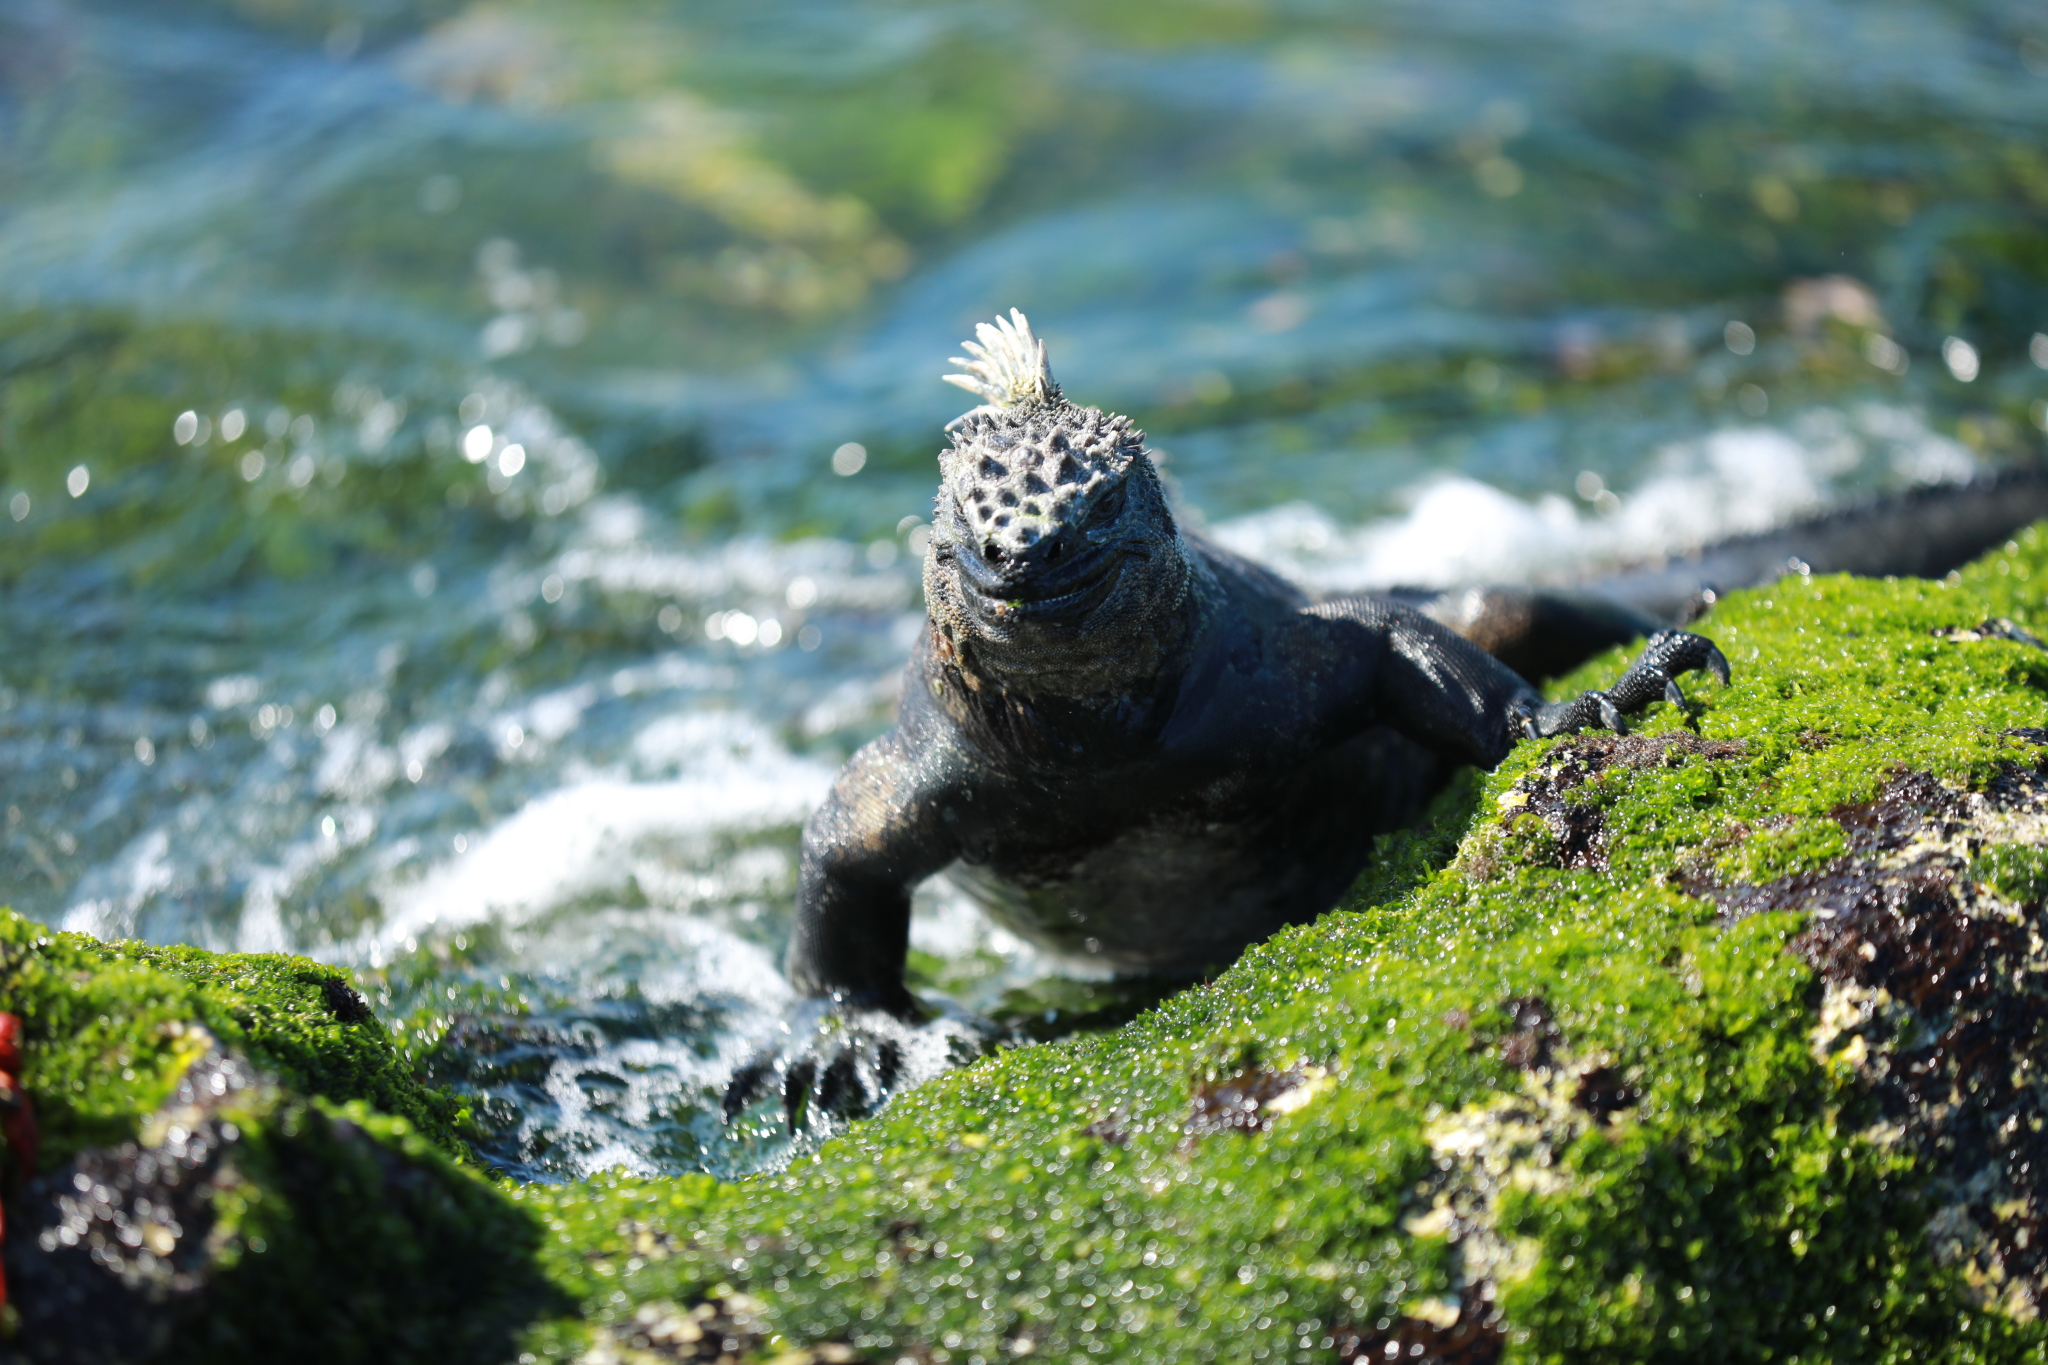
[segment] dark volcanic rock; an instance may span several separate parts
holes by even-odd
[[[1883,1119],[1871,1137],[1911,1147],[1931,1175],[1937,1210],[1928,1228],[1939,1258],[1960,1267],[1980,1302],[2025,1321],[2039,1315],[2048,1281],[2048,1088],[2036,1062],[2048,1052],[2048,908],[2038,876],[2013,879],[1987,850],[2038,849],[2048,838],[2048,779],[2037,769],[2010,767],[1982,793],[1960,793],[1919,772],[1898,772],[1873,800],[1835,811],[1851,850],[1823,869],[1758,886],[1698,886],[1732,919],[1773,909],[1804,912],[1808,926],[1790,944],[1825,982],[1825,996],[1812,1042],[1817,1053],[1855,1071],[1875,1096]]]
[[[29,1361],[122,1362],[150,1359],[171,1343],[179,1317],[204,1294],[222,1246],[214,1239],[216,1197],[236,1180],[223,1159],[242,1135],[219,1111],[261,1087],[258,1078],[237,1059],[212,1051],[190,1068],[152,1125],[148,1141],[83,1152],[74,1161],[29,1184],[9,1225],[6,1251],[8,1284],[22,1324],[17,1346]]]

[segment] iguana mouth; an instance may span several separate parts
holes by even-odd
[[[1016,573],[1016,566],[1005,566],[1009,572],[968,555],[959,555],[955,562],[962,595],[973,614],[987,623],[1025,622],[1059,624],[1084,618],[1115,590],[1127,552],[1120,550],[1092,550],[1070,560],[1037,566],[1041,571]]]

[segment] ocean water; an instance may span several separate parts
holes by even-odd
[[[1016,305],[1033,316],[1070,396],[1132,414],[1149,430],[1190,524],[1323,590],[1575,576],[1885,492],[2041,458],[2048,411],[2048,19],[2027,3],[1253,3],[540,3],[443,0],[0,0],[0,871],[0,900],[66,929],[236,950],[297,952],[355,967],[427,1073],[472,1095],[496,1161],[538,1179],[597,1168],[756,1170],[791,1150],[772,1113],[722,1128],[716,1098],[733,1067],[813,1021],[780,976],[801,823],[846,755],[886,724],[920,614],[917,580],[942,425],[963,403],[938,377],[974,322]],[[918,895],[915,979],[950,1012],[905,1037],[915,1078],[972,1046],[966,1014],[1063,972],[937,881]]]

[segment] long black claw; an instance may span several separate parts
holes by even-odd
[[[854,1053],[843,1050],[826,1069],[818,1088],[817,1105],[821,1112],[834,1115],[856,1114],[865,1107],[865,1091],[857,1072]]]
[[[791,1067],[785,1080],[783,1104],[789,1132],[794,1135],[805,1119],[817,1070],[816,1063],[808,1058]]]
[[[1597,692],[1591,694],[1597,701],[1601,722],[1604,727],[1618,735],[1624,735],[1628,733],[1625,721],[1620,711],[1609,696],[1604,693]]]
[[[1663,692],[1664,699],[1672,705],[1682,707],[1686,704],[1686,698],[1675,680],[1668,677],[1664,679]]]
[[[893,1090],[901,1070],[902,1056],[900,1045],[894,1039],[885,1039],[880,1045],[876,1062],[877,1079],[883,1092]]]
[[[1704,665],[1722,686],[1730,685],[1731,673],[1728,661],[1719,649],[1710,644],[1705,654]]]
[[[721,1103],[722,1121],[729,1125],[758,1095],[764,1080],[772,1069],[772,1064],[764,1061],[756,1061],[740,1068],[734,1074],[728,1084]]]

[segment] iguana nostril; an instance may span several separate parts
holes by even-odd
[[[983,556],[986,562],[993,564],[1000,564],[1005,558],[1004,553],[997,545],[989,544],[983,547]]]

